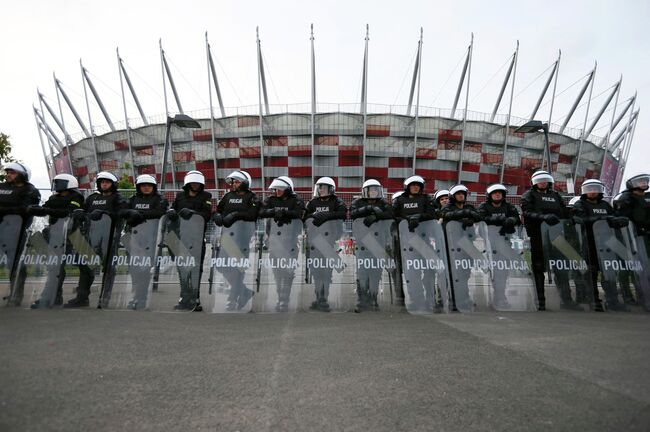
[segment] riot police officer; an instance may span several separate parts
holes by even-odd
[[[352,220],[363,218],[363,224],[368,227],[381,220],[393,219],[393,209],[384,198],[383,188],[379,181],[371,179],[364,182],[362,186],[362,197],[355,200],[351,203],[350,212],[350,216]],[[370,309],[377,311],[379,307],[377,300],[381,278],[383,272],[383,268],[364,268],[362,267],[357,269],[357,294],[358,298],[355,310],[358,313]],[[356,239],[358,246],[361,239]],[[381,233],[386,235],[389,233]]]
[[[170,209],[165,213],[169,224],[167,230],[180,233],[180,224],[179,217],[185,220],[190,220],[194,214],[199,215],[203,220],[203,227],[195,227],[200,233],[201,253],[198,262],[192,269],[177,267],[181,284],[179,302],[174,306],[174,310],[188,310],[198,312],[202,311],[199,288],[202,272],[202,265],[205,254],[204,230],[210,218],[212,207],[212,195],[205,191],[205,176],[199,171],[191,170],[184,177],[182,191],[177,193]],[[192,278],[191,274],[198,271],[198,278]],[[181,241],[188,240],[181,237]],[[174,254],[174,250],[169,252]]]
[[[498,233],[502,235],[513,234],[517,226],[521,225],[520,215],[516,207],[512,204],[506,201],[507,188],[501,184],[493,184],[488,187],[486,191],[486,201],[480,204],[478,211],[486,224],[501,227]],[[505,294],[505,285],[507,280],[508,272],[494,269],[493,272],[494,294],[494,304],[499,309],[505,309],[509,307]]]
[[[522,197],[521,206],[526,230],[531,242],[531,253],[538,300],[538,310],[542,311],[546,310],[545,295],[545,262],[541,229],[541,224],[545,222],[550,225],[555,225],[569,216],[568,211],[559,193],[553,190],[554,179],[547,171],[539,170],[532,175],[531,180],[532,186]],[[568,279],[565,275],[555,273],[556,279],[562,302],[561,307],[565,309],[582,310],[571,297]]]
[[[611,228],[621,228],[627,226],[629,220],[624,217],[614,217],[614,211],[610,204],[603,199],[605,187],[601,181],[596,179],[590,179],[583,182],[581,189],[581,198],[574,204],[573,217],[576,222],[584,225],[587,236],[589,248],[588,261],[590,271],[596,311],[605,311],[599,296],[597,284],[599,271],[602,275],[602,269],[600,269],[593,227],[594,222],[602,219],[606,219]],[[615,311],[629,311],[628,307],[618,301],[618,293],[615,281],[608,280],[603,276],[600,281],[605,293],[608,309]]]
[[[5,172],[5,181],[0,184],[0,218],[5,215],[14,214],[25,216],[27,207],[31,205],[37,205],[40,201],[40,193],[29,181],[31,177],[31,172],[27,166],[21,163],[15,162],[6,163],[3,168]]]
[[[647,236],[650,232],[650,193],[649,189],[650,181],[650,174],[642,173],[630,177],[626,182],[626,189],[620,196],[617,201],[618,215],[626,217],[633,223],[637,235],[642,235]]]
[[[480,204],[478,211],[485,222],[489,225],[496,225],[502,227],[502,234],[511,234],[515,232],[516,226],[521,225],[519,212],[515,206],[506,200],[507,188],[501,184],[493,184],[486,189],[486,201]]]
[[[449,203],[439,211],[445,225],[445,234],[447,234],[446,224],[451,221],[460,221],[465,229],[472,227],[476,223],[481,221],[482,217],[476,208],[472,205],[467,203],[467,198],[469,191],[467,187],[461,184],[458,184],[449,189]],[[452,274],[450,274],[454,296],[454,306],[463,310],[471,310],[471,302],[469,294],[469,287],[468,283],[471,275],[471,269],[458,269]],[[465,252],[458,252],[462,258],[470,258]],[[451,256],[448,255],[450,262],[450,271],[451,269]],[[449,238],[447,244],[449,247]]]
[[[52,181],[52,191],[54,192],[42,206],[30,206],[27,211],[32,216],[49,216],[49,226],[54,225],[57,220],[71,215],[73,222],[67,232],[72,232],[79,227],[85,217],[83,210],[84,198],[79,189],[79,181],[73,176],[69,174],[58,174]],[[46,286],[39,299],[29,306],[33,309],[47,308],[63,304],[63,282],[65,278],[65,266],[62,262],[58,270],[59,276],[57,286]],[[80,279],[87,278],[92,271],[86,266],[78,263]],[[72,251],[72,245],[68,242],[65,249],[68,254]],[[20,292],[15,294],[22,299],[22,282],[19,288]]]
[[[152,176],[148,174],[138,175],[135,183],[136,193],[128,199],[128,207],[120,211],[120,217],[124,218],[128,225],[133,227],[149,219],[160,219],[167,211],[170,203],[158,192],[156,179]]]
[[[336,195],[336,186],[334,180],[329,177],[321,177],[316,182],[313,192],[313,198],[306,204],[305,221],[312,218],[314,227],[318,228],[328,221],[338,221],[342,222],[346,217],[347,213],[347,209],[342,199]],[[310,306],[310,309],[327,312],[331,309],[328,302],[329,294],[329,287],[331,283],[333,269],[329,267],[325,267],[312,272],[316,298]],[[336,234],[332,233],[327,237],[331,247],[335,247],[335,243],[340,237],[338,231]]]
[[[108,240],[108,244],[106,256],[102,258],[102,268],[104,272],[104,278],[110,277],[110,258],[114,246],[113,234],[117,226],[118,215],[121,210],[127,207],[128,204],[126,200],[118,191],[117,186],[118,180],[116,176],[109,172],[104,171],[98,173],[96,179],[96,185],[97,191],[92,194],[85,199],[82,206],[88,218],[92,221],[99,221],[104,215],[108,215],[111,220],[111,225],[109,231],[106,235]],[[80,272],[79,284],[76,296],[63,305],[64,308],[75,308],[89,306],[89,301],[90,289],[95,277],[94,271],[87,265],[82,264],[79,268]],[[100,298],[100,307],[102,302]]]
[[[152,175],[146,174],[142,174],[137,177],[135,183],[136,193],[128,199],[128,208],[121,210],[120,215],[125,221],[127,225],[126,232],[133,232],[133,228],[149,220],[161,218],[169,208],[169,202],[158,192],[156,179]],[[134,310],[145,308],[146,306],[148,292],[147,291],[150,278],[148,272],[144,273],[142,278],[133,276],[142,274],[140,268],[134,268],[131,275],[134,286],[134,298],[127,304],[127,308]],[[152,246],[151,251],[155,250],[154,246],[157,238],[142,239],[147,244]],[[156,231],[158,232],[156,221]]]
[[[449,190],[443,189],[435,192],[433,199],[434,207],[438,218],[440,214],[440,210],[446,206],[449,202]]]
[[[26,211],[29,206],[36,205],[40,203],[40,193],[29,181],[32,174],[26,165],[16,162],[11,162],[3,166],[5,174],[5,181],[0,184],[0,222],[3,232],[6,230],[14,236],[15,242],[8,246],[6,253],[12,256],[7,256],[7,268],[10,282],[14,280],[17,267],[17,258],[20,254],[24,243],[26,231],[32,221]],[[22,286],[20,296],[9,298],[9,305],[19,306],[22,299]],[[9,215],[15,215],[20,217],[10,218],[4,219]],[[4,240],[11,243],[11,238]]]
[[[408,224],[409,231],[414,232],[421,222],[432,220],[437,216],[431,199],[424,193],[425,179],[417,174],[405,179],[403,183],[404,187],[403,194],[393,201],[394,216],[398,224],[403,220]],[[406,306],[409,311],[432,311],[434,307],[441,308],[442,302],[440,293],[435,292],[436,282],[436,270],[425,270],[420,272],[414,272],[413,276],[408,279],[407,288],[410,303]],[[431,257],[421,257],[421,259],[427,259]]]
[[[278,227],[290,223],[294,220],[301,220],[305,211],[305,205],[303,200],[294,191],[294,185],[292,180],[286,176],[280,176],[272,181],[269,188],[273,194],[266,198],[259,214],[260,218],[267,218],[271,219],[276,223]],[[295,269],[291,268],[278,268],[274,267],[273,272],[276,284],[278,299],[276,306],[276,311],[280,312],[284,312],[288,311],[292,285],[295,275]],[[294,246],[287,252],[295,251],[295,256],[290,256],[297,259],[297,245],[299,232],[296,232],[296,238],[288,238],[284,239],[287,245]],[[283,251],[270,250],[270,254],[272,258]],[[270,219],[267,228],[267,233],[271,228]]]
[[[230,227],[237,221],[255,222],[258,216],[260,205],[257,195],[250,190],[251,176],[245,171],[237,170],[228,175],[225,179],[232,189],[224,195],[222,199],[218,201],[216,212],[213,216],[213,220],[217,226]],[[253,296],[253,291],[244,285],[244,274],[239,268],[223,269],[223,273],[230,286],[227,308],[227,311],[242,310]],[[239,246],[240,250],[248,250],[250,239],[242,237],[237,240],[243,242]]]

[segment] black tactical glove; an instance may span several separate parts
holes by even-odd
[[[74,211],[73,209],[71,216],[74,221],[80,221],[84,219],[86,215],[86,213],[81,209],[75,209]]]
[[[377,220],[377,216],[373,215],[371,215],[364,218],[363,222],[365,226],[369,227]]]
[[[462,226],[465,228],[473,226],[474,222],[475,221],[471,218],[464,218],[460,221],[462,222]]]
[[[581,225],[585,223],[584,219],[582,217],[578,216],[574,216],[570,219],[576,224],[581,224]]]
[[[127,224],[133,227],[138,225],[143,222],[145,221],[144,215],[140,212],[136,210],[131,210],[126,218]]]
[[[28,215],[37,216],[46,216],[48,213],[46,208],[36,205],[31,205],[27,207],[26,211]]]
[[[227,228],[231,227],[237,220],[239,220],[240,216],[238,212],[232,212],[223,217],[223,226]]]
[[[172,221],[176,221],[178,218],[178,213],[173,209],[169,209],[165,214],[168,220]]]
[[[178,216],[186,220],[190,219],[195,212],[192,210],[188,208],[184,208],[178,211]]]
[[[419,226],[420,220],[420,215],[414,215],[409,217],[408,218],[408,227],[410,232],[414,232],[417,227]]]
[[[547,214],[549,215],[545,215],[543,219],[548,225],[552,226],[557,224],[561,221],[560,220],[556,215],[552,214]]]
[[[513,217],[507,217],[504,222],[504,226],[511,227],[512,227],[516,226],[518,221],[517,218]]]
[[[102,210],[96,209],[90,212],[89,216],[91,220],[96,221],[100,220],[104,214],[106,214],[108,213]]]
[[[223,226],[223,218],[221,214],[217,213],[215,213],[212,217],[212,219],[216,226]]]
[[[316,227],[320,227],[323,224],[328,220],[328,212],[321,212],[313,215],[313,223]]]
[[[607,219],[608,225],[612,228],[623,228],[627,226],[629,222],[628,218],[624,217],[608,217]]]

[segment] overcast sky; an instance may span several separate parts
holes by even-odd
[[[517,40],[521,41],[512,115],[523,117],[529,116],[559,49],[563,50],[553,119],[560,123],[575,98],[587,73],[598,63],[590,117],[597,113],[610,87],[623,75],[619,107],[638,90],[637,107],[643,107],[650,89],[650,1],[494,1],[286,1],[130,1],[86,2],[70,0],[24,0],[3,5],[0,52],[2,67],[0,83],[0,131],[10,135],[17,157],[32,166],[37,187],[49,186],[31,106],[37,104],[36,89],[40,88],[54,108],[57,102],[51,73],[55,73],[87,123],[79,63],[81,57],[114,122],[124,120],[115,50],[118,46],[147,116],[165,114],[158,42],[162,40],[185,111],[208,109],[208,87],[204,32],[208,31],[225,106],[257,105],[257,79],[255,27],[259,26],[266,69],[270,103],[289,104],[310,102],[309,26],[314,23],[318,102],[345,103],[359,101],[362,59],[366,24],[370,27],[368,100],[378,104],[406,104],[420,27],[424,29],[420,105],[451,108],[465,53],[472,31],[475,37],[469,110],[491,112]],[[649,128],[643,108],[630,156],[627,174],[647,169]],[[581,129],[586,106],[581,106],[568,125]],[[612,111],[606,114],[594,133],[605,135]],[[95,105],[92,110],[93,122],[106,124]],[[69,113],[64,117],[72,132],[80,130]],[[138,117],[135,105],[128,101],[129,117]],[[547,120],[549,104],[545,104],[538,117]],[[507,99],[499,111],[507,113]],[[175,110],[170,94],[170,110]]]

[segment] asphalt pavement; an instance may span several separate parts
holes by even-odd
[[[412,316],[406,313],[322,313],[221,315],[202,313],[125,312],[89,309],[36,311],[0,308],[0,431],[174,431],[178,430],[235,431],[434,431],[476,430],[631,431],[650,430],[650,314],[557,312],[535,313],[489,313]]]

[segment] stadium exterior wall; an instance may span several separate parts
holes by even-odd
[[[181,183],[186,171],[196,169],[205,173],[207,189],[225,188],[224,177],[234,169],[244,169],[253,176],[253,189],[261,189],[263,174],[266,188],[274,177],[287,174],[293,179],[298,190],[310,190],[312,178],[326,175],[334,178],[340,191],[359,191],[365,173],[365,178],[376,178],[391,192],[401,189],[403,179],[415,173],[425,176],[427,193],[457,183],[462,135],[462,120],[434,116],[418,118],[416,132],[415,117],[397,114],[367,114],[364,167],[364,119],[362,114],[346,112],[315,113],[313,144],[311,133],[311,113],[287,113],[268,115],[240,115],[214,119],[214,148],[209,118],[199,120],[201,129],[183,129],[172,127],[170,160],[174,165],[177,182]],[[131,163],[135,168],[135,174],[153,174],[160,180],[166,124],[153,124],[131,129],[124,129],[77,141],[70,148],[74,173],[79,178],[81,187],[90,187],[97,172],[107,170],[132,177]],[[472,191],[480,192],[500,178],[506,129],[504,125],[481,120],[468,120],[465,127],[462,180]],[[531,173],[541,167],[544,150],[544,134],[518,134],[512,125],[508,131],[503,180],[512,194],[522,194],[529,186]],[[571,136],[552,132],[549,136],[551,156],[557,189],[566,193],[567,179],[573,177],[580,139]],[[576,179],[577,188],[585,178],[597,178],[600,174],[604,150],[591,141],[584,141]],[[68,171],[66,150],[54,157],[53,166],[57,173]],[[165,184],[169,187],[172,179],[172,169],[168,166]],[[607,163],[619,164],[612,157]],[[264,126],[260,134],[260,118]]]

